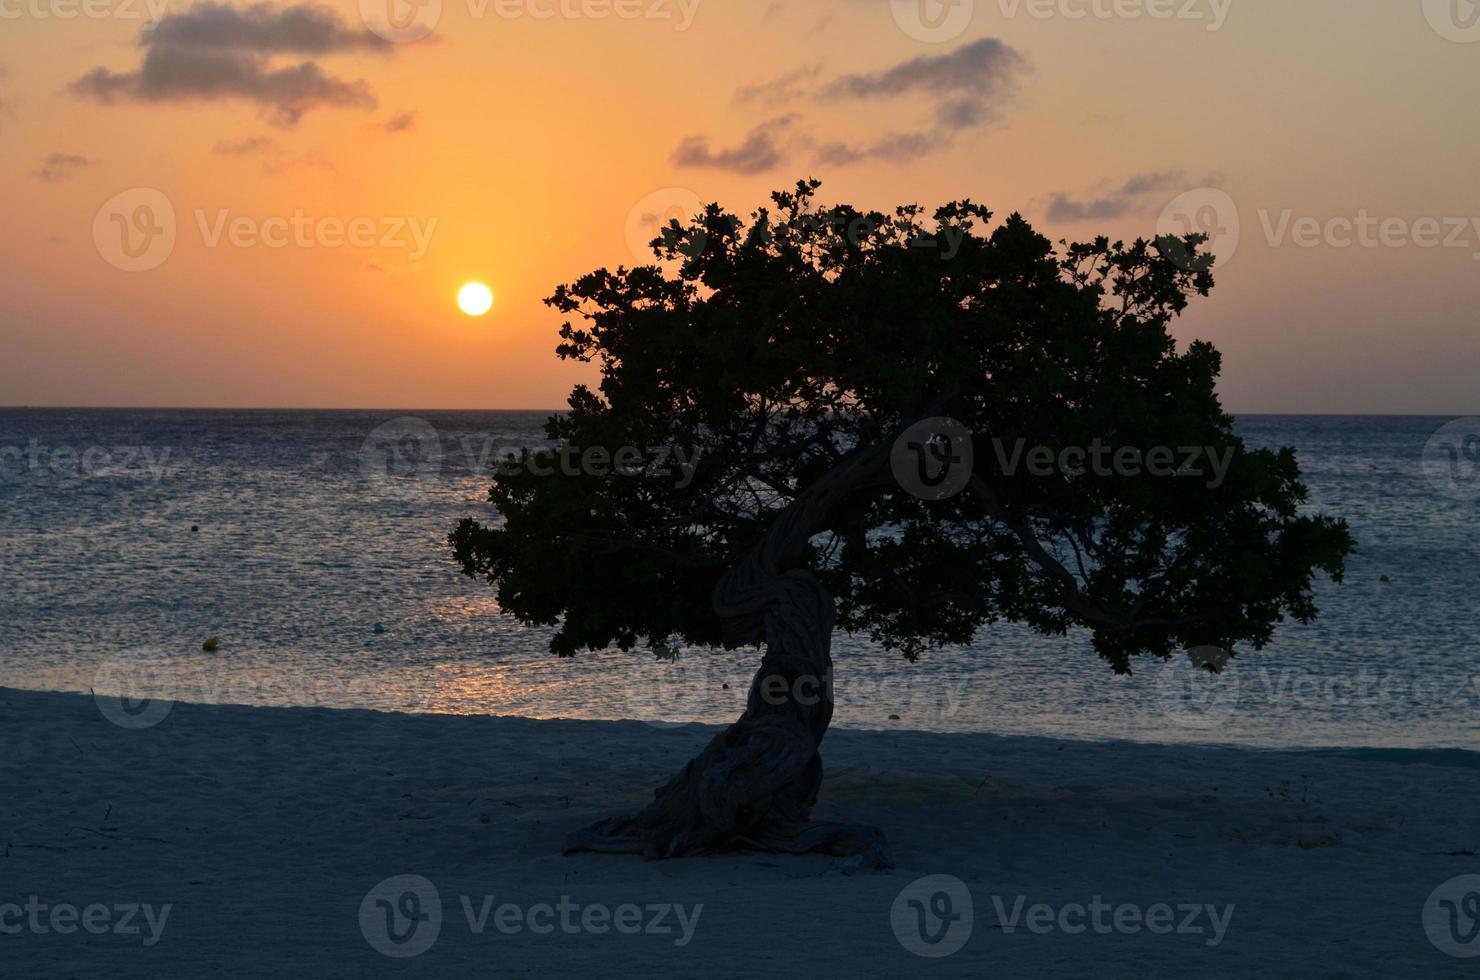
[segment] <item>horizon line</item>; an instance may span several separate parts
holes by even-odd
[[[187,406],[165,405],[0,405],[0,411],[90,411],[109,412],[132,411],[157,412],[171,411],[184,412],[380,412],[391,413],[481,412],[558,413],[568,412],[569,408],[546,408],[530,407],[508,408],[466,407],[442,408],[421,408],[386,406]],[[1428,412],[1252,411],[1241,412],[1224,409],[1232,417],[1257,417],[1282,416],[1324,418],[1464,418],[1480,413],[1453,412]]]

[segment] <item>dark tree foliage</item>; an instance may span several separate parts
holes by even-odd
[[[552,648],[562,656],[615,645],[767,646],[757,681],[827,669],[831,627],[867,635],[912,659],[941,644],[963,644],[996,621],[1020,622],[1049,635],[1084,626],[1100,656],[1121,673],[1140,655],[1168,656],[1190,646],[1263,647],[1278,621],[1314,619],[1312,580],[1318,570],[1338,580],[1352,543],[1344,522],[1307,513],[1294,451],[1249,450],[1234,434],[1214,392],[1221,356],[1202,341],[1180,350],[1167,329],[1193,294],[1206,295],[1214,283],[1201,238],[1053,245],[1016,214],[1000,221],[971,201],[885,213],[819,204],[810,180],[742,220],[713,204],[687,228],[674,221],[652,245],[662,264],[596,271],[558,289],[547,302],[566,317],[559,356],[600,365],[600,388],[576,387],[567,414],[549,420],[548,437],[589,460],[625,462],[622,468],[555,466],[550,452],[529,453],[501,465],[490,493],[502,523],[462,522],[450,539],[463,571],[495,584],[502,610],[528,624],[557,626]],[[747,713],[668,786],[641,816],[599,824],[571,846],[638,850],[657,857],[741,847],[864,853],[885,864],[882,841],[857,828],[808,824],[821,766],[815,754],[832,709],[761,696],[754,685]],[[954,419],[975,435],[972,474],[962,493],[926,500],[897,482],[889,463],[901,432],[938,416]],[[1015,448],[1194,447],[1232,456],[1223,480],[1077,469],[1029,472]],[[689,481],[664,462],[693,460]]]

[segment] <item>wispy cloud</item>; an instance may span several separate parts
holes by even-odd
[[[1117,186],[1076,199],[1064,193],[1050,194],[1045,213],[1048,220],[1059,223],[1074,223],[1095,220],[1110,220],[1123,217],[1146,195],[1184,183],[1183,174],[1179,171],[1142,173],[1133,176]]]
[[[146,47],[170,46],[223,50],[249,50],[264,54],[282,53],[319,54],[356,50],[391,51],[391,43],[366,30],[348,27],[333,8],[309,3],[283,7],[267,3],[257,3],[242,8],[204,1],[181,13],[165,17],[154,28],[141,36],[139,44]]]
[[[879,135],[862,141],[805,137],[792,142],[814,148],[818,163],[835,167],[871,160],[901,165],[950,148],[961,133],[996,123],[1016,93],[1020,79],[1031,69],[1026,57],[999,40],[986,37],[944,54],[918,56],[878,71],[850,73],[824,82],[822,64],[803,66],[772,80],[743,86],[735,94],[736,104],[772,107],[810,102],[814,105],[877,103],[908,97],[928,100],[930,125],[917,129],[885,130]],[[675,151],[674,162],[688,166],[721,166],[739,173],[756,173],[779,166],[787,157],[779,140],[781,128],[775,120],[754,128],[740,145],[726,151],[712,151],[707,137],[689,136]],[[789,124],[802,118],[795,112],[783,118]]]
[[[319,152],[315,152],[273,161],[266,164],[263,172],[269,175],[276,175],[294,171],[307,170],[321,171],[330,175],[337,181],[343,181],[345,176],[336,162]]]
[[[902,133],[890,133],[870,142],[854,145],[838,142],[825,143],[818,150],[818,161],[827,165],[844,165],[870,159],[874,159],[897,164],[907,163],[928,155],[942,148],[941,139],[938,135],[926,132],[906,132]]]
[[[815,80],[823,70],[821,63],[794,70],[774,80],[745,86],[735,92],[734,101],[738,104],[774,105],[791,102],[807,96]]]
[[[12,104],[2,90],[0,92],[0,120],[15,118]],[[8,68],[5,64],[0,64],[0,82],[5,81],[8,77]],[[0,126],[0,131],[3,131],[3,126]]]
[[[204,101],[237,98],[259,104],[273,121],[283,126],[295,126],[307,111],[322,106],[374,109],[378,103],[369,85],[361,80],[344,80],[328,74],[313,60],[276,68],[270,59],[281,54],[327,54],[350,51],[390,51],[391,45],[366,30],[350,28],[333,9],[307,2],[280,8],[261,3],[238,9],[208,2],[169,16],[141,34],[139,44],[146,52],[138,70],[118,73],[99,66],[70,85],[72,94],[108,105],[124,102]]]
[[[403,111],[395,114],[380,126],[385,132],[393,134],[407,132],[413,130],[417,123],[417,113],[413,111]]]
[[[55,152],[45,156],[40,167],[34,175],[43,181],[56,182],[71,178],[83,170],[94,165],[95,161],[85,156],[78,154]]]
[[[923,55],[882,71],[847,75],[826,86],[821,96],[830,101],[854,100],[873,101],[913,94],[923,94],[936,102],[935,114],[938,122],[954,129],[974,125],[992,118],[998,110],[998,102],[1010,94],[1027,63],[1024,57],[997,38],[983,38],[943,55]]]
[[[228,156],[246,156],[266,151],[274,145],[274,141],[267,137],[253,137],[238,141],[218,141],[213,148],[213,153]]]
[[[778,165],[784,156],[778,142],[795,120],[794,115],[786,115],[763,123],[751,130],[742,142],[735,146],[718,150],[712,149],[706,137],[692,136],[684,140],[673,153],[672,160],[675,165],[683,167],[705,167],[725,170],[746,175],[767,171]]]

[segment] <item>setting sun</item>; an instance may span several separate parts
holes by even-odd
[[[477,317],[486,314],[491,308],[493,304],[493,294],[489,287],[479,282],[471,282],[466,284],[460,289],[457,300],[459,308],[467,315]]]

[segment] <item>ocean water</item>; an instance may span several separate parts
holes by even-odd
[[[684,651],[672,662],[614,651],[561,660],[546,652],[547,634],[501,616],[490,587],[461,576],[448,557],[445,536],[462,516],[494,517],[485,498],[487,463],[514,446],[543,444],[540,412],[52,410],[0,409],[0,686],[114,694],[143,699],[585,718],[637,718],[657,724],[730,721],[739,713],[758,654]],[[1450,418],[1253,416],[1238,421],[1251,444],[1296,446],[1316,508],[1349,518],[1359,543],[1344,584],[1320,587],[1322,618],[1314,625],[1285,624],[1265,651],[1247,651],[1220,678],[1194,672],[1184,661],[1147,661],[1130,677],[1114,677],[1081,634],[1047,639],[1013,627],[996,627],[968,647],[939,650],[912,666],[860,639],[839,634],[835,643],[835,725],[1287,747],[1480,748],[1480,644],[1476,600],[1480,576],[1480,455]],[[1449,442],[1460,448],[1450,468],[1433,452]]]

